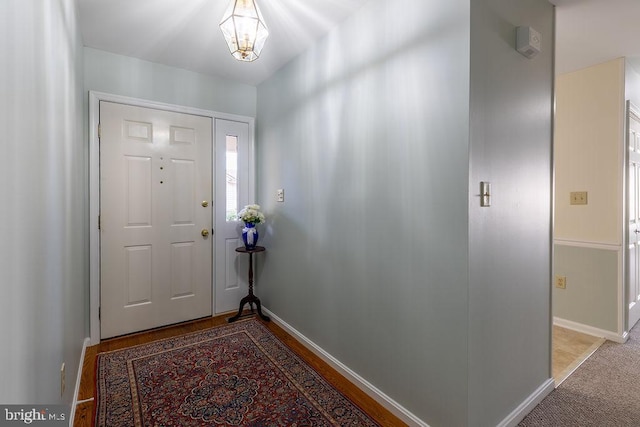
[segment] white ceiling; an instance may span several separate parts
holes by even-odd
[[[253,85],[261,82],[369,0],[257,0],[269,28],[270,36],[259,59],[251,63],[237,62],[229,53],[218,25],[230,0],[78,0],[80,23],[85,46],[207,74],[217,75]],[[640,64],[640,0],[549,0],[557,6],[556,70],[558,74],[574,71],[621,56],[633,57],[632,64]]]
[[[640,55],[640,0],[549,0],[557,5],[556,18],[556,73],[561,74],[574,71],[619,57],[630,57],[632,65],[637,68],[636,64]]]
[[[94,48],[202,73],[216,75],[253,85],[262,81],[351,14],[369,0],[257,0],[270,33],[260,58],[252,63],[237,62],[229,52],[219,27],[223,15],[231,0],[77,0],[80,14],[80,24],[84,45]]]

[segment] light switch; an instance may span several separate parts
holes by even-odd
[[[481,207],[490,207],[491,205],[491,184],[488,182],[481,182],[480,185],[480,189]]]
[[[587,195],[589,194],[585,191],[580,191],[578,192],[571,192],[570,195],[570,204],[573,205],[586,205],[588,204],[588,200]]]
[[[277,192],[277,202],[284,202],[284,189],[278,189]]]

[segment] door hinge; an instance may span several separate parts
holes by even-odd
[[[101,136],[101,125],[99,122],[98,127],[98,137],[100,140]]]
[[[102,216],[98,215],[98,228],[100,231],[101,227],[101,217]]]
[[[99,307],[98,312],[99,310],[98,315],[100,321],[101,319],[101,307]]]

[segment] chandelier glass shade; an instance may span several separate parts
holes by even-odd
[[[223,33],[229,49],[231,53],[237,60],[250,62],[255,60],[259,57],[269,33],[262,15],[255,0],[232,0],[220,23],[220,27]]]

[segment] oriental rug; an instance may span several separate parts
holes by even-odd
[[[96,426],[104,427],[133,426],[311,426],[378,426],[378,424],[310,367],[257,320],[253,319],[112,352],[100,353],[97,357],[97,369]]]

